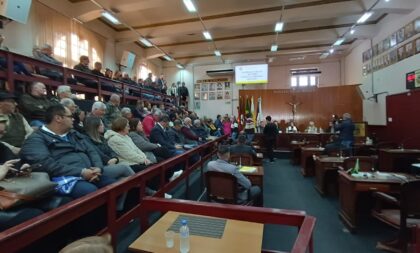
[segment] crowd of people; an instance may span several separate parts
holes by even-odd
[[[72,199],[76,199],[143,170],[149,166],[178,155],[211,139],[227,134],[238,141],[238,146],[246,143],[246,135],[239,135],[238,125],[235,117],[217,115],[214,124],[212,119],[204,117],[199,118],[195,112],[189,111],[183,106],[166,108],[162,105],[158,107],[139,100],[134,110],[120,105],[120,95],[112,94],[107,102],[97,101],[93,103],[90,111],[86,112],[78,108],[70,87],[64,85],[57,87],[56,97],[47,97],[45,84],[36,81],[29,86],[29,92],[18,98],[13,94],[0,91],[0,142],[1,170],[6,171],[14,167],[18,168],[24,164],[37,165],[35,171],[47,172],[51,179],[61,185],[68,182],[64,190],[58,190],[56,196],[65,198],[64,204]],[[5,229],[47,211],[24,205],[12,210],[0,211],[6,213],[28,211],[23,217],[11,222],[4,223],[0,228]],[[182,167],[175,166],[166,172],[166,180],[172,181],[183,173]],[[153,195],[159,186],[154,179],[147,183],[146,194]],[[120,197],[117,206],[120,211],[124,208],[124,197]],[[191,161],[198,161],[200,157],[192,156]],[[171,198],[168,193],[164,197]]]

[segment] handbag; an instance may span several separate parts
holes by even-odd
[[[48,174],[44,172],[32,172],[27,176],[15,177],[8,179],[4,179],[0,181],[0,210],[6,210],[23,204],[29,202],[37,200],[51,195],[55,192],[55,188],[57,184],[51,181]]]

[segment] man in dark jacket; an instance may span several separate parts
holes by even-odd
[[[173,156],[183,153],[182,146],[178,145],[171,141],[168,135],[167,130],[168,125],[169,121],[169,117],[166,115],[162,115],[164,116],[161,116],[159,121],[152,129],[150,136],[150,140],[151,142],[160,144],[161,146],[166,148],[170,151]]]
[[[349,113],[343,113],[343,118],[341,122],[337,122],[334,126],[334,130],[335,132],[339,132],[339,136],[337,141],[326,145],[325,148],[324,152],[328,154],[329,153],[333,150],[335,149],[339,149],[341,151],[345,151],[346,153],[350,153],[352,146],[354,142],[354,133],[355,126],[353,122]]]
[[[267,116],[266,119],[266,126],[264,127],[263,134],[264,132],[265,145],[267,150],[267,154],[269,159],[271,163],[274,161],[274,157],[273,148],[276,141],[276,139],[279,129],[278,131],[277,125],[271,122],[271,116]]]
[[[230,148],[230,153],[233,154],[249,154],[254,156],[256,155],[256,151],[249,145],[246,144],[246,136],[243,134],[242,134],[238,136],[238,142],[236,145],[232,145]]]
[[[49,173],[51,178],[65,176],[82,177],[77,182],[69,195],[74,198],[78,198],[95,191],[100,188],[116,181],[113,179],[102,176],[102,170],[103,164],[100,156],[84,136],[76,131],[72,130],[73,124],[73,118],[69,109],[61,105],[53,105],[47,109],[46,114],[45,125],[32,134],[25,142],[21,150],[21,156],[22,160],[31,164],[38,164],[43,165],[37,170]]]

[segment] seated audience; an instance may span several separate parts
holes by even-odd
[[[33,52],[33,56],[37,59],[42,61],[60,66],[63,66],[63,63],[57,60],[53,57],[53,50],[51,46],[47,44],[45,44],[40,48],[38,49],[34,48]],[[43,67],[39,67],[39,74],[49,77],[51,79],[58,81],[62,81],[63,79],[63,73],[57,70],[45,68]]]
[[[112,79],[113,77],[113,71],[110,69],[106,68],[104,76],[109,79]]]
[[[209,171],[215,171],[228,173],[236,177],[239,186],[238,195],[237,197],[239,202],[240,203],[244,202],[248,200],[256,200],[261,197],[261,189],[257,186],[252,186],[250,180],[246,177],[240,172],[238,167],[229,163],[230,155],[229,146],[225,145],[219,145],[217,154],[218,160],[209,162],[207,167]]]
[[[193,126],[191,128],[194,133],[203,141],[205,141],[208,136],[208,134],[205,128],[202,126],[201,121],[200,119],[195,119],[194,122]]]
[[[237,144],[231,146],[230,149],[230,153],[233,154],[249,154],[255,156],[256,156],[256,152],[252,146],[246,144],[246,137],[244,134],[240,134],[238,137],[238,139]]]
[[[95,116],[101,118],[103,121],[104,116],[106,112],[107,107],[106,106],[103,102],[99,101],[97,101],[93,103],[91,111],[88,115],[89,116]]]
[[[184,120],[184,123],[181,129],[181,131],[185,137],[187,143],[188,142],[195,142],[197,145],[198,143],[203,141],[203,139],[194,133],[191,127],[192,127],[192,120],[188,117],[187,116]]]
[[[92,71],[89,67],[89,57],[84,55],[83,55],[79,57],[79,63],[73,67],[75,68],[73,69],[89,74],[93,74]],[[97,88],[97,84],[98,85],[96,81],[88,78],[82,77],[75,75],[77,81],[89,87],[93,88]]]
[[[101,72],[102,68],[102,63],[100,62],[95,62],[94,65],[94,69],[90,72],[92,72],[92,74],[102,77],[105,77],[105,75]]]
[[[130,108],[129,107],[125,107],[121,109],[121,116],[128,119],[129,120],[131,120],[133,117],[133,115]]]
[[[181,120],[177,119],[173,122],[173,127],[169,127],[167,130],[167,134],[171,142],[181,146],[186,145],[198,145],[198,142],[192,140],[186,139],[182,131],[182,124]]]
[[[317,127],[316,127],[314,122],[312,121],[310,121],[308,126],[305,131],[305,132],[310,133],[317,133],[318,131]]]
[[[110,127],[113,121],[117,118],[121,117],[121,112],[119,108],[120,102],[120,96],[114,93],[112,94],[111,94],[110,98],[107,104],[106,105],[106,112],[103,119],[104,122],[107,127]]]
[[[169,117],[166,115],[162,115],[164,116],[161,116],[159,121],[153,128],[151,132],[150,137],[151,142],[160,144],[162,146],[168,149],[172,156],[173,156],[184,153],[183,149],[182,151],[182,146],[178,145],[171,141],[168,134],[166,129],[168,128],[169,121]]]
[[[69,109],[61,105],[53,105],[48,108],[45,115],[45,120],[46,124],[29,136],[22,147],[20,155],[23,161],[33,164],[39,164],[43,166],[36,170],[43,171],[48,173],[52,179],[59,177],[80,177],[74,185],[69,194],[72,198],[78,198],[95,191],[100,188],[115,182],[115,180],[102,175],[103,171],[103,164],[101,158],[93,146],[87,141],[86,137],[76,131],[72,130],[73,124],[73,118]]]
[[[132,113],[134,118],[139,118],[142,122],[143,120],[144,119],[146,115],[144,113],[144,102],[140,100],[138,100],[136,104],[136,106],[134,110],[132,110]]]
[[[145,153],[136,146],[128,134],[130,129],[129,122],[126,118],[120,117],[113,121],[112,126],[112,130],[105,131],[105,138],[112,149],[118,156],[120,163],[130,165],[132,169],[136,172],[138,172],[144,169],[153,162],[147,158]]]
[[[113,178],[119,179],[127,177],[134,174],[134,171],[127,165],[119,164],[119,160],[118,156],[109,146],[103,136],[105,130],[104,125],[101,119],[97,117],[87,117],[85,121],[84,128],[86,134],[95,148],[98,153],[101,157],[103,164],[109,165],[104,167],[103,175]]]
[[[220,137],[222,134],[220,130],[216,127],[212,120],[213,119],[208,119],[206,123],[207,126],[210,130],[210,135],[213,136]]]
[[[8,148],[12,150],[14,154],[18,154],[23,143],[27,136],[29,136],[33,131],[24,117],[20,113],[16,112],[16,98],[13,94],[2,92],[0,92],[0,115],[4,121],[5,124],[5,128],[0,138],[0,141],[4,143]]]
[[[155,126],[156,122],[159,122],[160,116],[162,115],[162,111],[161,110],[157,108],[153,108],[152,112],[144,117],[143,121],[142,121],[144,132],[145,133],[147,137],[149,137],[154,126]]]
[[[293,121],[290,121],[288,126],[286,128],[286,133],[297,133],[298,131],[298,130]]]
[[[30,124],[31,126],[36,127],[41,127],[44,123],[45,113],[48,107],[49,107],[54,103],[47,98],[46,93],[46,88],[44,84],[40,82],[35,82],[30,85],[29,92],[24,94],[21,96],[19,104],[23,114]]]

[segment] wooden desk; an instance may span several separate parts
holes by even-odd
[[[246,172],[242,172],[251,182],[252,185],[255,185],[260,187],[262,192],[263,188],[264,170],[263,166],[249,166],[252,167],[256,167],[257,169],[255,172],[251,173]]]
[[[342,165],[345,159],[344,157],[318,157],[316,162],[315,163],[315,175],[316,179],[315,188],[321,195],[325,195],[327,192],[327,183],[329,183],[326,179],[327,173],[334,173],[334,175],[331,175],[331,183],[333,183],[333,179],[335,183],[337,182],[336,178],[336,172],[338,169],[338,167]]]
[[[291,141],[290,146],[290,148],[292,152],[292,154],[290,158],[293,165],[298,165],[300,164],[301,154],[301,147],[305,145],[306,143],[307,142],[299,141]]]
[[[403,172],[407,172],[410,170],[411,164],[416,162],[418,157],[420,159],[420,149],[380,149],[378,156],[379,171],[388,171]]]
[[[258,166],[262,166],[263,162],[263,153],[256,153],[256,156],[254,158],[254,165]]]
[[[357,178],[349,175],[343,171],[339,171],[339,215],[347,227],[353,232],[357,229],[357,202],[360,194],[373,192],[375,191],[379,191],[387,193],[399,193],[401,184],[404,180],[395,176],[391,176],[396,174],[406,176],[409,181],[415,179],[414,177],[403,173],[388,173],[390,176],[386,178],[382,177],[368,178]]]
[[[319,156],[324,150],[324,148],[320,147],[302,147],[301,150],[301,172],[303,176],[313,176],[314,174],[314,170],[315,164],[313,159],[313,155]]]
[[[190,235],[190,252],[210,253],[229,252],[254,253],[260,253],[262,248],[263,224],[227,219],[227,221],[223,235],[221,239]],[[180,214],[184,214],[194,216],[201,216],[199,215],[194,215],[169,211],[163,216],[151,227],[146,231],[129,246],[129,250],[133,252],[147,252],[164,253],[179,252],[179,235],[177,232],[174,239],[174,248],[166,248],[164,233],[167,230]]]

